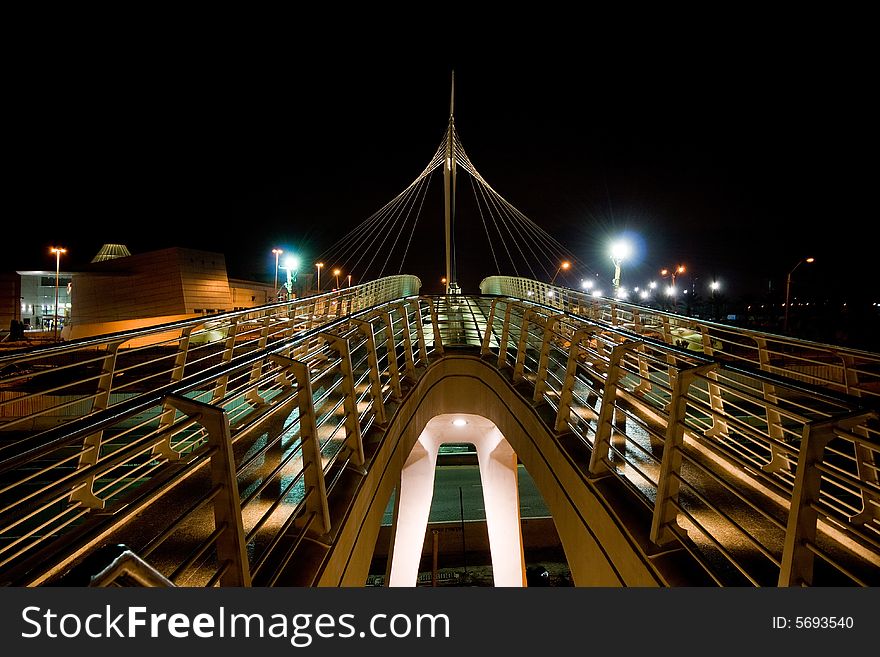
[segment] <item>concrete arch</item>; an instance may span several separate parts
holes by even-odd
[[[450,413],[462,413],[482,416],[494,423],[505,437],[533,478],[551,513],[568,560],[574,582],[578,586],[656,586],[667,584],[647,554],[643,541],[632,534],[611,507],[598,487],[588,480],[573,459],[562,449],[529,400],[518,392],[497,369],[475,356],[450,354],[432,364],[407,395],[389,422],[386,432],[374,454],[367,474],[360,483],[338,525],[336,539],[326,553],[315,580],[321,586],[362,586],[366,580],[382,517],[408,457],[427,423],[435,416]]]
[[[408,457],[401,475],[393,531],[393,557],[388,579],[388,586],[416,586],[420,559],[433,497],[438,452],[442,444],[468,442],[476,448],[495,586],[522,587],[526,582],[517,475],[517,457],[509,443],[494,424],[485,418],[471,414],[456,413],[437,415],[429,421]]]

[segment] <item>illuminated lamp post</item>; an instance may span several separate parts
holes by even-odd
[[[563,261],[560,265],[550,282],[550,286],[554,283],[556,278],[561,271],[570,269],[571,264],[567,261]]]
[[[790,297],[790,292],[792,275],[799,266],[804,263],[813,263],[815,259],[812,256],[805,259],[799,260],[797,264],[788,272],[786,280],[785,306],[784,317],[784,324],[783,328],[784,332],[788,332]]]
[[[632,249],[629,243],[620,239],[611,246],[610,255],[615,268],[614,273],[613,286],[615,293],[617,297],[620,289],[621,265],[624,260],[630,256]]]
[[[67,252],[67,249],[59,247],[51,247],[50,252],[56,255],[56,269],[55,292],[55,303],[53,329],[53,340],[57,342],[58,328],[58,315],[59,293],[60,261],[61,255]]]
[[[275,256],[275,263],[274,286],[274,293],[277,300],[278,293],[278,277],[279,261],[279,257],[284,251],[280,249],[276,248],[271,251]]]
[[[341,270],[337,268],[333,270],[333,275],[335,276],[336,288],[337,289],[339,289],[339,277],[341,273]]]
[[[315,264],[317,271],[317,291],[320,292],[321,283],[320,279],[321,275],[321,269],[323,268],[324,264],[325,263],[320,262]]]
[[[663,277],[669,276],[671,279],[671,286],[674,290],[675,286],[675,279],[677,275],[685,273],[686,269],[684,265],[679,264],[671,270],[665,268],[660,271],[660,275]]]

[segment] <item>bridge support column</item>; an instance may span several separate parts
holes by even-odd
[[[822,473],[818,466],[823,463],[825,447],[835,436],[837,430],[848,430],[860,424],[870,417],[874,417],[875,413],[860,413],[847,417],[813,422],[804,426],[791,501],[778,586],[811,586],[815,556],[810,547],[816,540],[818,513],[815,507],[819,500]]]
[[[247,556],[236,470],[232,449],[228,417],[223,409],[184,397],[172,396],[167,399],[171,407],[194,419],[205,428],[211,450],[210,465],[212,486],[219,491],[213,502],[215,531],[219,531],[216,541],[218,568],[225,569],[219,580],[220,586],[248,587],[251,583],[250,569]]]
[[[650,538],[656,545],[664,545],[676,540],[677,536],[672,527],[676,522],[678,511],[678,496],[680,488],[680,478],[682,459],[681,449],[683,445],[685,428],[684,421],[687,409],[687,393],[696,376],[709,372],[718,367],[717,362],[680,370],[672,382],[672,398],[670,404],[654,509]]]

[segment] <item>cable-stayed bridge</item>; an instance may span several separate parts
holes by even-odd
[[[0,361],[0,582],[18,586],[55,584],[182,586],[365,585],[383,514],[394,498],[393,542],[386,580],[392,585],[415,585],[438,449],[445,441],[477,444],[496,585],[519,586],[526,583],[515,473],[522,462],[547,503],[576,585],[639,585],[874,586],[880,584],[880,488],[878,484],[880,355],[701,321],[542,282],[554,273],[530,268],[575,256],[491,188],[461,147],[451,114],[440,146],[416,181],[323,254],[367,282],[282,303],[12,353]],[[421,280],[404,272],[430,174],[444,169],[446,295],[421,295]],[[467,172],[490,248],[490,267],[477,295],[458,290],[455,249],[456,181],[459,169]],[[108,555],[107,547],[120,544],[130,550]]]

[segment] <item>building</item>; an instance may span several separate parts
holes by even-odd
[[[26,330],[52,330],[54,325],[56,290],[56,271],[29,270],[16,272],[19,287],[18,304],[19,320],[23,323]],[[59,272],[57,279],[58,309],[59,326],[64,327],[69,320],[71,309],[70,285],[72,277],[71,272]],[[4,290],[4,318],[9,311],[6,299],[6,293]],[[6,319],[2,328],[8,328],[10,319]]]
[[[224,254],[187,248],[174,247],[145,253],[94,260],[85,269],[72,274],[70,319],[63,335],[66,340],[173,321],[186,318],[221,313],[270,303],[274,295],[272,285],[255,282],[228,279]]]

